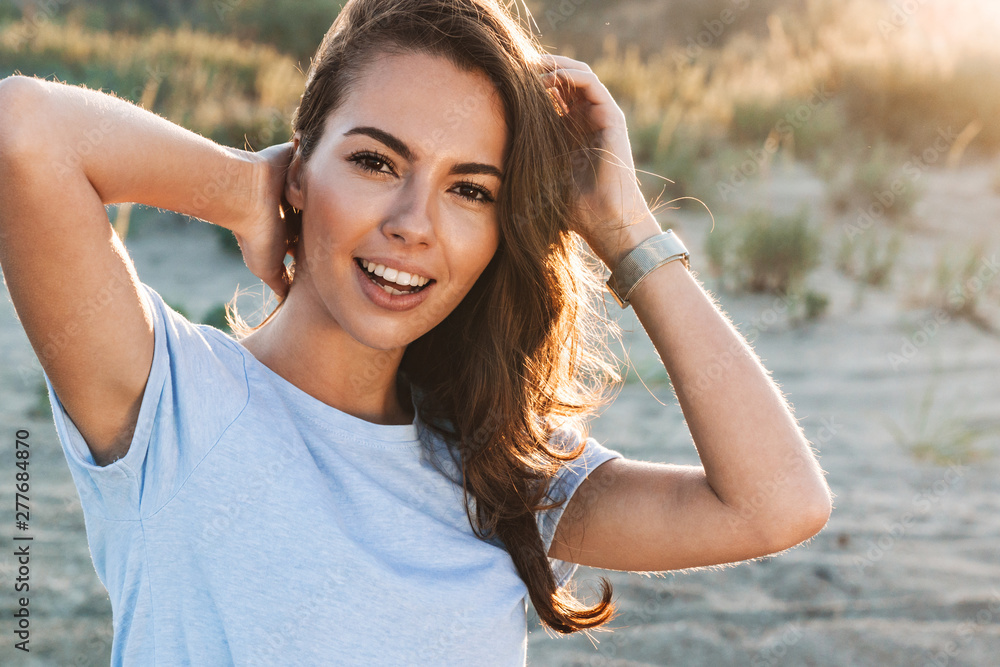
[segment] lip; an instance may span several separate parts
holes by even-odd
[[[398,312],[412,309],[418,306],[428,298],[429,292],[438,284],[433,279],[426,286],[416,293],[411,294],[393,295],[386,292],[381,287],[371,280],[367,271],[361,267],[357,261],[352,260],[361,290],[375,305],[385,309]],[[403,270],[407,270],[405,264],[388,262],[383,259],[365,257],[365,259]],[[429,277],[415,270],[410,272]]]

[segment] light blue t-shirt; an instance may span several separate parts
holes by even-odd
[[[98,466],[46,377],[56,428],[82,502],[89,545],[97,574],[108,591],[113,613],[112,665],[280,665],[525,665],[527,590],[500,541],[485,542],[474,535],[464,509],[462,489],[431,464],[424,452],[437,450],[439,466],[452,460],[417,419],[412,425],[377,425],[348,415],[312,397],[264,366],[233,338],[212,327],[192,323],[166,305],[156,290],[140,285],[154,319],[155,351],[130,450],[124,457],[105,467]],[[569,498],[590,471],[621,454],[589,439],[583,456],[561,469],[551,496]],[[565,505],[537,514],[546,551]],[[569,582],[578,565],[550,558],[559,585]]]

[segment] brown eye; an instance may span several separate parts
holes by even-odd
[[[358,151],[350,155],[348,160],[357,164],[363,169],[372,173],[389,174],[393,173],[392,163],[387,156],[377,153],[366,151]],[[390,171],[384,171],[383,167],[388,167]]]
[[[494,199],[488,190],[476,183],[469,181],[459,183],[455,186],[456,190],[460,191],[460,196],[476,203],[492,203]]]

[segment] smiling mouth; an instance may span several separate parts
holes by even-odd
[[[370,280],[391,295],[400,295],[415,294],[436,281],[416,274],[412,274],[369,261],[361,258],[355,258],[355,261],[361,269],[365,271]]]

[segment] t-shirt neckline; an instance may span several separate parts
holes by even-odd
[[[414,420],[411,424],[393,425],[377,424],[352,415],[325,403],[303,390],[274,371],[258,359],[237,340],[236,343],[250,365],[265,375],[276,388],[288,395],[294,400],[296,407],[302,410],[306,416],[322,425],[348,432],[357,437],[373,441],[379,444],[392,444],[400,446],[413,446],[419,444],[419,435],[421,424],[418,412],[414,403]]]

